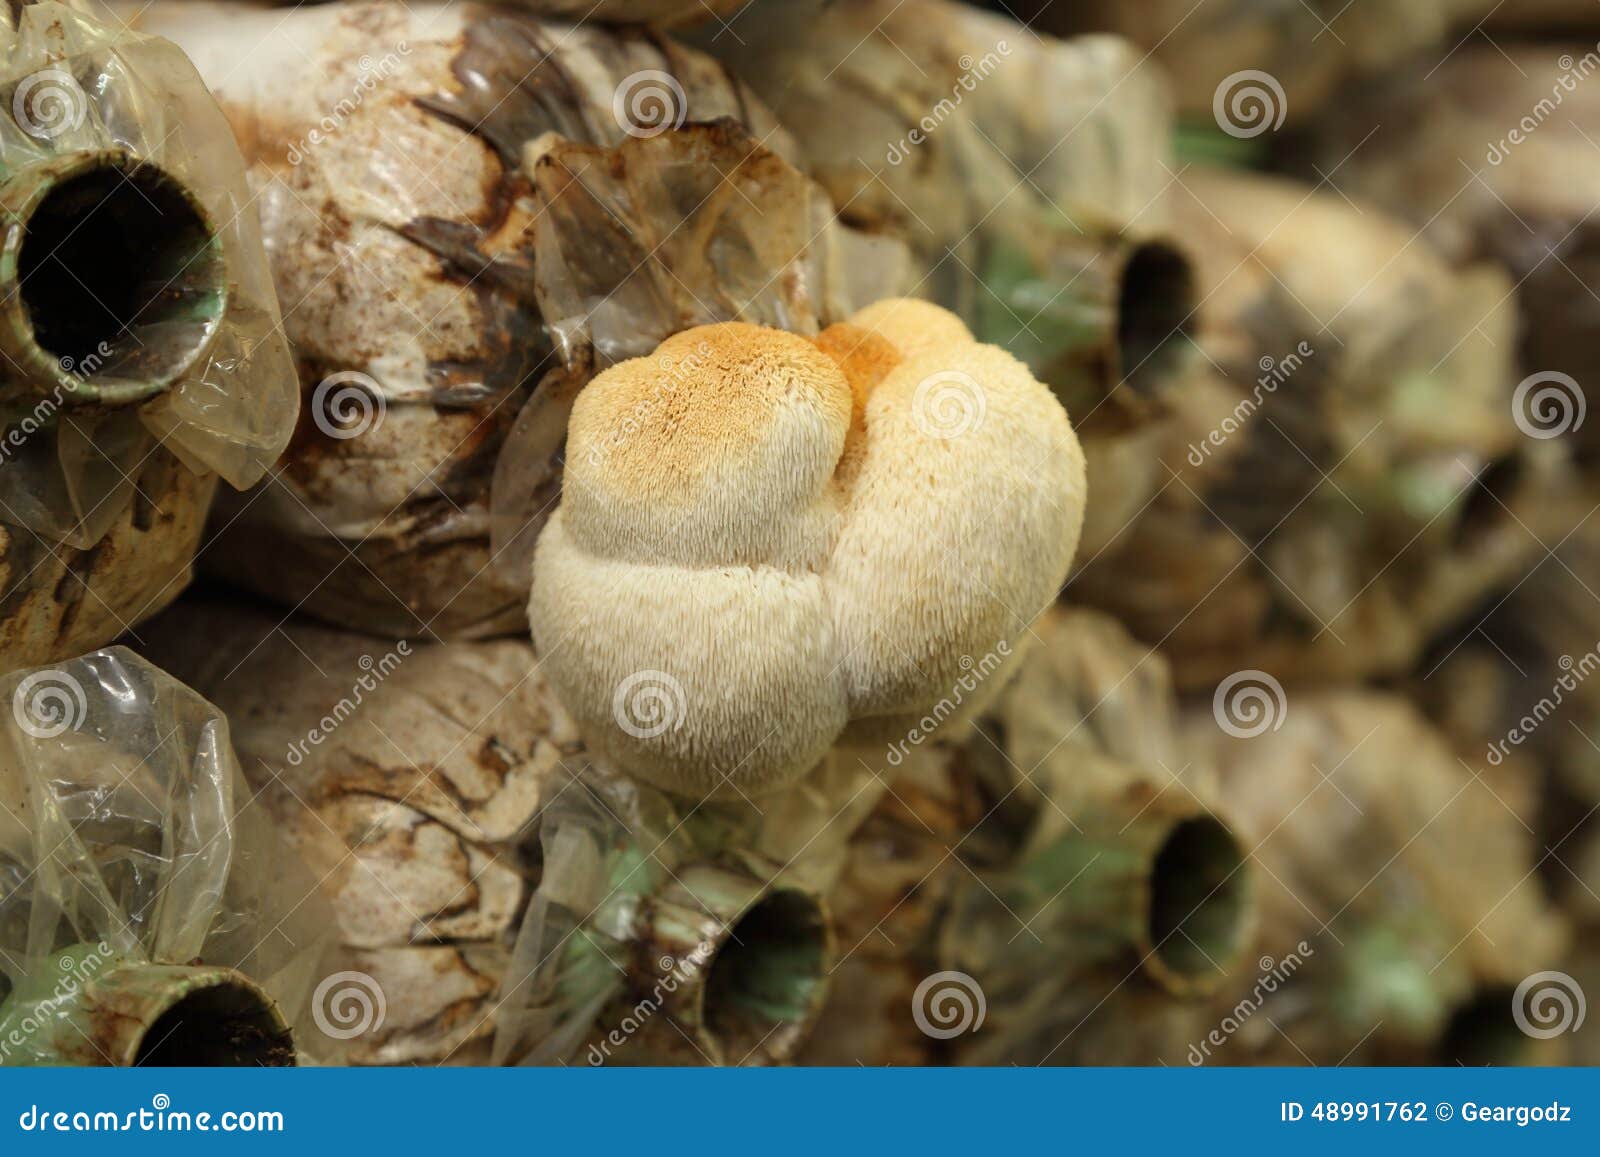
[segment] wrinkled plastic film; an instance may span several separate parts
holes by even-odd
[[[494,1054],[497,1064],[515,1060],[534,1065],[550,1065],[576,1056],[602,1010],[624,991],[625,973],[608,965],[611,958],[627,959],[627,938],[641,900],[665,874],[649,860],[651,835],[657,845],[671,826],[666,820],[665,798],[620,777],[590,775],[570,781],[543,810],[539,837],[545,858],[542,881],[529,904],[501,988]]]
[[[1570,420],[1583,404],[1593,336],[1600,324],[1592,297],[1571,293],[1573,280],[1592,285],[1600,256],[1587,193],[1600,175],[1600,161],[1586,138],[1600,105],[1592,88],[1579,82],[1591,43],[1561,38],[1552,42],[1515,44],[1508,55],[1489,45],[1454,53],[1437,65],[1418,61],[1368,86],[1322,118],[1298,167],[1309,176],[1332,157],[1350,155],[1345,187],[1351,195],[1372,201],[1414,225],[1449,260],[1461,267],[1486,258],[1510,272],[1518,305],[1518,370],[1533,383],[1513,400],[1519,422],[1543,434],[1563,433],[1583,456],[1595,455],[1598,424]],[[1352,149],[1361,127],[1382,121],[1397,131],[1370,152]],[[1529,109],[1538,109],[1539,132],[1510,130]],[[1477,178],[1464,188],[1456,177],[1469,164]]]
[[[561,450],[572,401],[590,374],[628,358],[647,356],[666,336],[692,326],[736,319],[810,335],[910,283],[909,254],[899,242],[850,230],[834,219],[832,204],[821,187],[731,120],[623,141],[613,149],[554,140],[533,164],[533,182],[543,211],[533,229],[540,310],[564,365],[550,373],[524,407],[497,462],[492,489],[492,544],[497,570],[525,581],[537,535],[559,496]]]
[[[300,1047],[323,1061],[356,1064],[472,1063],[483,1058],[492,1031],[494,995],[510,944],[537,875],[530,872],[530,831],[563,763],[582,757],[575,729],[548,692],[526,640],[428,645],[382,641],[225,603],[191,602],[142,629],[149,652],[219,704],[233,720],[234,743],[259,808],[272,817],[277,843],[308,870],[327,899],[333,944],[318,980],[344,972],[352,982],[332,981],[318,1005],[325,1019],[300,1026]],[[383,1000],[383,1016],[361,1033],[338,1034],[338,993]]]
[[[942,241],[960,241],[969,228],[1007,228],[996,208],[1026,173],[1037,187],[1035,206],[1045,199],[1068,217],[1159,227],[1163,222],[1160,192],[1168,184],[1170,97],[1160,75],[1140,66],[1142,54],[1120,38],[1096,35],[1065,42],[1033,35],[1011,19],[942,0],[897,5],[886,0],[840,5],[762,0],[742,19],[739,42],[708,29],[703,44],[742,74],[799,140],[806,164],[843,206],[847,220],[903,225],[918,252]],[[866,177],[876,171],[888,188],[874,188]],[[896,211],[890,188],[910,206]],[[928,180],[929,167],[942,179]]]
[[[286,443],[298,409],[288,345],[282,333],[241,162],[224,119],[191,65],[171,44],[111,28],[56,3],[22,8],[15,28],[0,29],[0,87],[12,94],[13,117],[0,126],[0,166],[9,182],[39,179],[38,174],[81,153],[125,156],[135,165],[149,164],[182,186],[200,207],[222,257],[225,305],[202,351],[167,389],[141,402],[79,416],[71,399],[74,379],[98,390],[116,386],[124,356],[117,335],[81,357],[61,357],[59,381],[9,382],[0,387],[0,409],[9,433],[36,443],[22,460],[29,469],[6,469],[0,479],[0,517],[76,547],[88,547],[108,530],[133,494],[128,477],[159,440],[193,471],[219,474],[237,488],[259,480]],[[166,337],[159,320],[139,336],[143,346],[158,346]]]
[[[649,1057],[681,1040],[668,1021],[701,1043],[673,1055],[685,1063],[787,1056],[810,1023],[821,994],[828,928],[818,895],[827,888],[846,840],[876,796],[878,782],[855,761],[830,760],[795,790],[753,806],[717,805],[688,810],[590,763],[573,724],[550,694],[526,640],[441,644],[389,643],[221,604],[192,603],[144,628],[151,652],[221,704],[236,722],[236,749],[283,846],[308,869],[328,898],[337,963],[330,954],[320,979],[334,976],[318,1006],[325,1018],[300,1025],[300,1047],[320,1060],[355,1064],[480,1063],[488,1059],[569,1058],[625,1017],[618,985],[650,991],[666,956],[685,963],[680,1003],[661,1010]],[[708,1025],[693,997],[713,954],[731,943],[730,926],[774,895],[776,921],[742,938],[757,950],[754,971],[787,999],[782,1015],[758,1021],[748,999],[725,1002],[729,1016]],[[327,1026],[339,991],[383,998],[383,1022],[343,1038]],[[773,1037],[749,1040],[746,1026],[757,1023]]]
[[[682,967],[679,996],[625,1056],[696,1063],[785,1059],[810,1025],[823,991],[829,930],[821,896],[838,870],[843,847],[882,787],[858,759],[829,759],[792,791],[762,799],[760,812],[745,803],[681,807],[592,763],[572,723],[549,692],[526,640],[441,644],[391,643],[218,603],[190,603],[142,630],[151,653],[218,702],[235,721],[235,746],[280,842],[317,879],[329,902],[335,950],[323,964],[322,1019],[298,1025],[300,1048],[320,1061],[356,1064],[463,1063],[575,1057],[627,1017],[624,989],[648,993]],[[730,946],[755,952],[752,971],[780,995],[775,1014],[736,985],[720,1016],[702,1016],[696,997],[714,957]],[[328,1028],[340,991],[383,999],[383,1021],[344,1037]],[[734,938],[731,927],[769,900],[772,920]]]
[[[597,369],[651,352],[663,339],[684,328],[734,319],[810,334],[868,302],[833,282],[842,271],[832,262],[832,206],[822,189],[732,121],[689,125],[678,132],[626,140],[613,150],[558,141],[537,157],[532,176],[544,215],[534,231],[542,313],[565,363],[592,360]],[[617,253],[595,256],[595,238],[606,238]]]
[[[599,360],[627,356],[647,336],[745,312],[803,328],[858,278],[878,285],[894,248],[873,247],[871,263],[836,258],[827,199],[793,170],[795,143],[748,88],[714,60],[652,31],[587,21],[571,26],[508,7],[336,3],[287,12],[252,4],[120,5],[135,25],[175,40],[213,86],[247,155],[287,316],[310,416],[290,454],[294,467],[240,504],[240,517],[211,559],[226,577],[329,620],[391,635],[467,638],[514,632],[524,624],[528,566],[496,556],[536,517],[559,474],[564,408],[539,402],[566,380],[565,401]],[[536,408],[512,431],[530,398]]]
[[[849,840],[881,795],[881,782],[841,751],[793,790],[762,800],[765,815],[742,805],[705,803],[689,812],[665,795],[591,762],[559,786],[541,812],[542,877],[524,917],[499,994],[494,1060],[535,1065],[566,1063],[770,1063],[791,1057],[820,1009],[833,933],[826,909],[818,904],[820,955],[801,963],[780,961],[768,975],[769,991],[787,993],[781,1012],[773,1014],[771,1037],[752,1041],[749,1051],[720,1049],[700,1034],[723,1032],[713,1013],[701,1017],[709,996],[674,1005],[669,993],[700,988],[728,946],[761,948],[757,937],[789,935],[794,927],[733,934],[730,922],[773,896],[819,897],[831,888],[847,862]],[[684,938],[663,913],[682,903],[705,939]],[[748,887],[753,901],[722,908],[714,894],[719,882]]]
[[[959,1050],[964,1063],[1175,1063],[1194,1027],[1193,999],[1224,984],[1249,948],[1254,925],[1251,876],[1207,768],[1179,745],[1176,697],[1164,659],[1133,639],[1114,619],[1096,612],[1055,608],[1035,625],[1041,641],[984,722],[993,738],[968,741],[967,756],[982,771],[992,801],[962,848],[987,860],[955,880],[930,953],[941,967],[976,976],[989,1001],[989,1023]],[[1181,918],[1170,932],[1158,930],[1151,917],[1175,876],[1194,890],[1174,911]],[[1176,868],[1165,867],[1163,857],[1189,831],[1199,840]]]
[[[7,756],[0,768],[0,861],[0,968],[14,1001],[5,1010],[9,1020],[70,1015],[76,990],[58,992],[61,971],[93,957],[92,972],[130,966],[200,963],[243,971],[272,993],[287,1014],[305,1000],[305,962],[320,950],[314,917],[294,915],[308,897],[310,883],[272,866],[264,814],[251,809],[229,741],[227,722],[213,706],[157,668],[122,648],[111,648],[54,667],[15,673],[0,681],[8,712],[3,739]],[[50,1035],[41,1033],[32,1052],[24,1042],[9,1063],[62,1063],[45,1048]]]
[[[1092,493],[1115,496],[1121,518],[1099,517],[1074,588],[1078,600],[1112,611],[1142,640],[1161,640],[1182,688],[1210,687],[1248,663],[1285,681],[1396,672],[1413,662],[1432,633],[1517,574],[1534,542],[1516,523],[1535,523],[1546,471],[1517,429],[1510,397],[1515,326],[1509,280],[1486,263],[1456,272],[1401,223],[1279,178],[1193,166],[1173,207],[1205,289],[1201,344],[1209,360],[1168,393],[1162,420],[1135,435],[1154,439],[1141,447],[1111,433],[1089,452]],[[1269,492],[1305,500],[1287,514],[1262,497]],[[1404,545],[1406,566],[1387,565]]]
[[[1414,54],[1444,56],[1461,31],[1502,8],[1524,8],[1525,4],[1499,6],[1494,0],[1414,0],[1405,4],[1348,4],[1339,10],[1339,37],[1327,36],[1326,12],[1295,0],[1213,0],[1200,12],[1187,0],[1149,0],[1136,6],[1109,0],[1007,0],[1006,9],[1042,34],[1069,35],[1095,30],[1130,36],[1171,78],[1185,117],[1201,125],[1225,114],[1241,130],[1261,122],[1302,124],[1317,117],[1372,75]],[[1262,76],[1271,76],[1271,87],[1261,83]]]
[[[1087,36],[1068,42],[1042,38],[1005,17],[942,0],[872,0],[840,5],[763,0],[744,14],[737,39],[706,29],[700,43],[745,77],[799,140],[806,168],[828,191],[845,221],[869,233],[903,239],[914,253],[915,292],[959,313],[982,341],[1005,345],[1074,404],[1081,404],[1075,379],[1088,378],[1088,399],[1106,392],[1108,366],[1137,379],[1165,374],[1168,360],[1117,348],[1128,249],[1166,229],[1172,111],[1165,83],[1132,45],[1112,36]],[[1137,303],[1157,320],[1156,346],[1182,335],[1189,287],[1176,283]]]
[[[1402,698],[1378,693],[1322,691],[1275,705],[1277,725],[1247,739],[1202,708],[1187,712],[1182,723],[1186,756],[1215,761],[1222,795],[1263,870],[1257,878],[1261,899],[1260,951],[1273,962],[1291,961],[1294,975],[1272,997],[1272,1020],[1312,1055],[1343,1055],[1359,1048],[1363,1063],[1433,1062],[1451,1014],[1484,991],[1512,985],[1561,954],[1565,931],[1536,877],[1525,831],[1497,788],[1461,758]],[[1232,1063],[1297,1063],[1276,1028],[1254,1024],[1229,1043]],[[1221,995],[1219,1011],[1238,997]]]

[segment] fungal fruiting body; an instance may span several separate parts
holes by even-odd
[[[570,418],[563,500],[540,536],[529,613],[542,668],[591,743],[631,776],[688,796],[778,790],[809,770],[841,735],[898,739],[972,717],[1032,618],[1053,600],[1074,554],[1085,506],[1084,460],[1063,408],[1019,361],[997,348],[977,343],[956,316],[922,301],[890,300],[871,306],[814,339],[740,322],[697,327],[668,338],[653,354],[610,367],[582,390]]]

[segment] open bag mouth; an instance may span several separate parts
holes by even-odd
[[[15,288],[0,304],[0,344],[37,390],[61,392],[74,399],[112,405],[143,401],[166,390],[195,367],[213,341],[226,313],[229,295],[225,250],[207,211],[185,183],[158,166],[116,149],[67,153],[17,174],[0,193],[0,200],[13,218],[0,253],[0,277]]]

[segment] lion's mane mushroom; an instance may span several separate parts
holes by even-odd
[[[665,340],[651,356],[617,364],[585,387],[571,416],[562,503],[542,533],[535,557],[530,615],[536,645],[551,682],[592,743],[641,780],[683,794],[775,791],[810,769],[842,734],[864,739],[971,717],[1017,638],[1063,582],[1081,529],[1085,497],[1083,457],[1062,407],[1016,358],[976,341],[956,317],[924,302],[880,302],[813,339],[740,322],[698,327]]]

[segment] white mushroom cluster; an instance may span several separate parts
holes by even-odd
[[[562,503],[543,530],[534,561],[530,621],[543,670],[591,744],[629,774],[668,791],[697,796],[775,791],[806,773],[839,738],[895,740],[969,718],[995,689],[1014,644],[1063,583],[1078,540],[1086,496],[1083,456],[1063,408],[1019,360],[977,341],[954,315],[921,301],[879,302],[813,339],[741,322],[698,327],[668,338],[652,355],[612,366],[584,388],[571,415]]]

